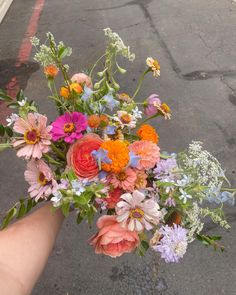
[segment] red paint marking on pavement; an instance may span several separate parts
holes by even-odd
[[[39,19],[45,3],[45,0],[36,0],[30,20],[28,24],[27,29],[24,35],[21,45],[19,49],[17,60],[15,64],[16,68],[21,66],[23,63],[27,62],[30,56],[32,49],[32,45],[30,39],[31,37],[35,36],[35,35],[37,31]],[[19,82],[16,76],[12,77],[10,82],[6,85],[7,92],[9,96],[15,97],[20,88]],[[4,117],[5,117],[10,113],[5,104],[1,105],[0,116],[0,122],[5,120]]]

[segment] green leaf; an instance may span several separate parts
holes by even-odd
[[[172,182],[166,182],[156,181],[157,186],[160,187],[165,187],[172,186],[175,184]]]
[[[8,96],[6,92],[0,89],[0,100],[5,101],[12,101],[12,97]]]
[[[73,170],[69,170],[67,173],[67,174],[69,181],[72,181],[77,179],[77,178]]]
[[[18,211],[17,218],[19,218],[23,217],[26,213],[26,207],[23,200],[22,202],[21,200],[21,204]]]
[[[3,222],[1,226],[2,229],[6,228],[7,226],[17,213],[17,209],[18,208],[14,207],[10,209],[7,213],[3,220]]]
[[[58,53],[58,58],[62,59],[67,56],[68,52],[68,48],[64,47],[61,47]]]
[[[13,132],[11,128],[9,127],[5,127],[5,130],[8,136],[11,137],[13,136]]]
[[[20,90],[17,94],[16,99],[17,101],[21,101],[25,99],[24,93],[23,90]]]
[[[62,211],[64,216],[67,217],[69,214],[70,207],[70,203],[69,202],[64,204],[63,204],[61,208]]]
[[[0,125],[0,136],[4,136],[5,132],[5,128],[1,123]]]
[[[0,144],[0,152],[3,151],[8,148],[12,147],[12,144],[8,143],[4,143]]]
[[[80,224],[83,220],[83,218],[80,213],[78,213],[76,221],[77,221],[77,224]]]

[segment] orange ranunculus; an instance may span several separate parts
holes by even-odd
[[[159,139],[159,137],[155,130],[152,126],[148,124],[145,124],[143,125],[137,130],[137,134],[142,140],[146,140],[151,141],[157,144]]]
[[[85,85],[89,88],[92,88],[92,83],[91,78],[87,75],[83,73],[76,73],[78,74],[74,74],[71,79],[72,82],[76,82],[82,85],[86,84]]]
[[[67,159],[68,167],[71,167],[77,176],[84,178],[92,179],[93,178],[98,175],[99,169],[99,168],[95,159],[92,155],[91,152],[99,149],[102,143],[102,139],[97,135],[92,133],[90,133],[78,140],[73,144],[71,146],[67,154]]]
[[[75,82],[74,82],[70,84],[70,90],[76,92],[77,94],[81,94],[83,91],[83,89],[79,83]]]
[[[60,94],[63,98],[68,99],[70,95],[70,93],[68,89],[68,88],[63,86],[62,88],[61,86],[60,93]]]
[[[99,232],[90,238],[90,243],[95,249],[95,254],[104,254],[114,258],[120,256],[125,253],[129,253],[135,250],[135,249],[139,244],[139,237],[136,231],[131,231],[126,228],[122,227],[120,223],[118,223],[115,216],[108,215],[104,215],[98,219],[97,224],[98,229],[99,227]]]
[[[100,124],[101,121],[99,116],[95,114],[91,115],[90,115],[88,119],[88,126],[92,128],[98,128]]]
[[[113,161],[109,164],[107,163],[103,163],[102,166],[103,170],[107,171],[108,172],[118,173],[126,167],[129,161],[129,150],[126,143],[124,141],[118,140],[107,140],[102,143],[101,148],[108,151],[108,156],[111,161]]]
[[[57,75],[59,70],[58,69],[55,65],[49,65],[45,67],[44,66],[44,71],[45,75],[49,78],[53,78]]]

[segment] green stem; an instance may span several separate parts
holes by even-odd
[[[60,158],[63,160],[66,160],[66,158],[63,152],[59,149],[58,149],[54,143],[51,143],[51,147],[52,149],[58,156]]]
[[[147,70],[143,72],[139,79],[139,80],[136,91],[135,92],[132,97],[133,100],[137,95],[140,89],[143,82],[145,76],[150,70],[151,69],[147,69]]]
[[[145,119],[138,124],[137,124],[136,128],[137,128],[148,121],[157,117],[161,115],[158,113]]]
[[[95,68],[98,64],[103,58],[104,57],[105,57],[107,53],[104,54],[100,57],[98,59],[95,63],[91,69],[89,73],[89,76],[92,77],[93,72]]]

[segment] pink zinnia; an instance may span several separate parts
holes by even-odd
[[[122,171],[117,174],[113,173],[108,177],[108,182],[114,186],[114,188],[120,188],[126,191],[132,191],[134,190],[135,182],[137,178],[136,172],[132,169],[130,168],[128,168]]]
[[[36,199],[34,200],[38,201],[41,197],[45,199],[57,190],[57,183],[55,179],[52,171],[50,168],[44,161],[40,160],[31,160],[27,165],[27,169],[24,174],[25,178],[25,179],[30,185],[28,192],[29,192],[31,197]]]
[[[16,120],[14,125],[13,130],[18,133],[23,134],[23,137],[13,142],[13,146],[19,148],[17,155],[19,157],[24,157],[28,159],[32,157],[32,158],[36,158],[40,159],[43,153],[47,153],[49,150],[51,136],[49,133],[52,127],[50,126],[46,126],[47,122],[47,117],[40,114],[34,113],[29,113],[27,119],[24,119],[20,117]]]
[[[136,168],[140,170],[145,170],[153,168],[159,161],[160,159],[160,148],[154,143],[150,141],[142,140],[140,141],[136,141],[130,145],[129,146],[130,151],[133,151],[136,155],[141,157]]]
[[[134,231],[141,232],[145,227],[148,231],[153,228],[152,224],[157,225],[162,217],[163,215],[158,204],[152,199],[146,199],[145,195],[136,189],[133,193],[134,194],[126,193],[120,196],[123,200],[117,203],[116,207],[117,221],[121,223],[125,227],[127,226],[130,231]]]
[[[70,113],[66,113],[59,117],[52,123],[52,127],[53,127],[51,131],[53,141],[57,141],[63,138],[65,142],[69,143],[70,144],[74,142],[76,140],[81,138],[82,136],[82,132],[86,130],[87,126],[87,120],[86,116],[81,113],[77,112],[74,112]]]

